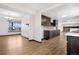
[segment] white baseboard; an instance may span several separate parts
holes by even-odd
[[[29,39],[30,41],[33,40],[38,42],[42,42],[42,40],[41,40]]]

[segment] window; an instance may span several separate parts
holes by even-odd
[[[20,32],[21,30],[21,22],[19,21],[12,20],[8,20],[9,24],[9,32]]]

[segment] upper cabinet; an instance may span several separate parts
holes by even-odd
[[[41,15],[42,23],[43,26],[50,26],[51,24],[51,18],[47,16],[43,15]]]

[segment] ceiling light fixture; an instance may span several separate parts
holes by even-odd
[[[3,18],[8,19],[10,20],[15,18],[11,17],[7,17],[9,16]]]
[[[62,18],[69,16],[67,15],[63,15]]]

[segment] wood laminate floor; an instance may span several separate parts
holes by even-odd
[[[62,33],[61,35],[54,38],[52,38],[48,40],[43,40],[42,43],[41,43],[34,41],[30,41],[27,39],[23,37],[20,36],[22,35],[18,35],[6,36],[0,37],[0,54],[3,55],[65,55],[66,53],[66,38]]]

